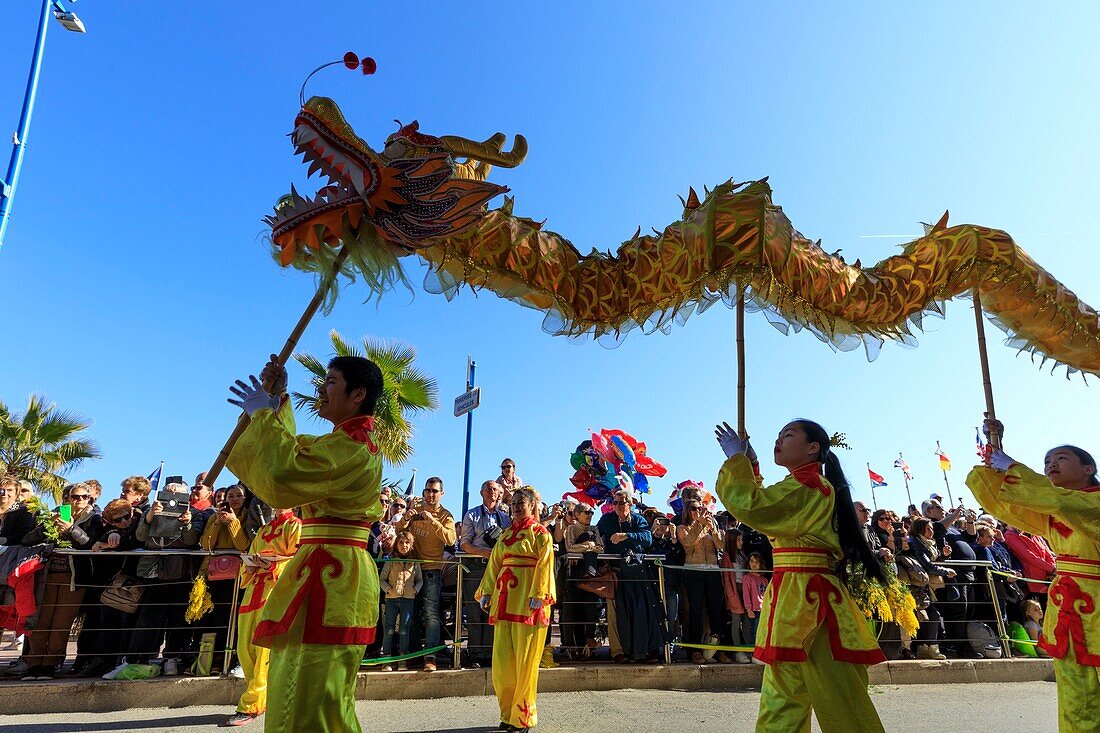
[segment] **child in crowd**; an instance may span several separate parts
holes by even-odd
[[[762,608],[763,598],[768,585],[768,579],[761,574],[763,567],[763,558],[761,553],[753,552],[748,557],[747,562],[749,571],[742,576],[742,596],[744,609],[748,619],[748,642],[754,645],[759,618],[758,615]]]
[[[399,624],[399,656],[405,656],[409,650],[409,627],[411,623],[414,599],[424,583],[420,563],[410,558],[414,543],[414,535],[408,531],[402,531],[397,534],[394,546],[394,553],[385,561],[380,572],[380,588],[385,594],[384,634],[381,654],[386,655],[390,653],[395,625]],[[407,667],[406,661],[400,661],[396,667],[403,672]],[[382,671],[394,671],[393,665],[387,665]]]
[[[727,571],[721,574],[726,606],[731,616],[731,638],[734,646],[752,646],[753,640],[749,635],[745,607],[742,600],[743,589],[742,580],[744,573],[743,539],[740,530],[732,525],[725,533],[724,551],[719,566]],[[738,663],[751,663],[750,655],[742,650],[735,653],[735,658]]]
[[[1042,607],[1038,601],[1034,599],[1028,599],[1023,602],[1023,607],[1025,618],[1024,627],[1028,634],[1031,640],[1037,642],[1042,631],[1043,619],[1043,611]],[[1049,656],[1043,649],[1036,647],[1037,656],[1045,657]]]
[[[581,569],[584,576],[591,578],[597,575],[598,554],[603,551],[604,547],[600,533],[592,525],[593,511],[591,506],[586,504],[578,507],[574,513],[578,521],[566,527],[565,534],[566,551],[570,553],[582,553]]]

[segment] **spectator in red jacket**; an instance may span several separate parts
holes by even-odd
[[[1041,580],[1050,578],[1055,571],[1056,558],[1044,539],[1022,531],[1014,527],[1008,527],[1004,534],[1005,543],[1010,551],[1020,563],[1024,577]],[[1030,591],[1039,596],[1038,600],[1045,606],[1047,590],[1050,584],[1031,582],[1027,584]]]

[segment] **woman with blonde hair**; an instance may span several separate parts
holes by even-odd
[[[537,513],[540,497],[533,488],[525,486],[513,492],[511,498],[512,522],[494,546],[476,597],[489,615],[489,623],[494,626],[492,658],[492,678],[500,710],[501,728],[507,731],[527,731],[537,724],[536,696],[540,661],[543,654],[550,617],[550,608],[556,599],[554,572],[553,540],[549,532],[539,523]]]

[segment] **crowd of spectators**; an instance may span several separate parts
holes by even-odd
[[[61,671],[74,625],[79,631],[75,661],[67,672],[91,677],[159,659],[160,673],[220,673],[233,613],[235,566],[211,565],[220,557],[201,553],[126,553],[139,548],[244,552],[257,531],[272,518],[272,511],[240,483],[211,491],[200,473],[191,487],[175,480],[153,498],[149,480],[135,475],[122,481],[118,498],[107,500],[98,481],[88,480],[68,486],[62,506],[46,523],[28,509],[29,487],[10,477],[0,478],[0,545],[68,544],[78,553],[48,555],[35,628],[8,646],[22,652],[5,673],[27,679],[48,679]],[[771,575],[771,547],[766,537],[717,507],[700,486],[681,490],[682,510],[674,514],[644,504],[629,488],[616,493],[604,508],[568,500],[541,507],[541,521],[554,539],[558,592],[544,665],[606,657],[615,662],[658,662],[669,647],[675,661],[749,664],[762,602]],[[886,629],[881,638],[902,657],[932,659],[982,655],[973,625],[994,629],[1018,624],[1024,639],[1037,639],[1055,560],[1046,542],[977,511],[945,505],[937,494],[903,514],[855,503],[868,541],[882,563],[908,584],[918,605],[919,631],[913,640]],[[443,505],[444,481],[432,476],[418,495],[383,490],[383,518],[374,525],[368,550],[378,564],[381,590],[378,634],[366,653],[390,671],[418,667],[430,672],[451,658],[442,653],[458,625],[466,642],[462,666],[489,666],[494,629],[474,596],[496,541],[510,524],[508,497],[523,485],[512,459],[503,460],[500,477],[480,484],[480,503],[457,520]],[[206,579],[213,607],[196,620],[184,617],[196,577]]]

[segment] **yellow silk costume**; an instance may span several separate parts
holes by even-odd
[[[346,421],[325,436],[297,436],[288,400],[284,402],[278,414],[266,409],[257,411],[226,464],[259,497],[275,507],[300,506],[303,517],[299,550],[287,564],[260,612],[253,643],[272,649],[269,670],[269,702],[264,731],[360,731],[354,705],[355,682],[365,645],[373,640],[378,619],[379,591],[376,565],[366,552],[371,523],[380,517],[381,460],[370,438],[374,418],[359,417]]]
[[[975,466],[965,482],[984,509],[1000,519],[1027,532],[1045,537],[1057,557],[1056,577],[1048,589],[1048,606],[1038,646],[1053,658],[1058,688],[1059,730],[1063,733],[1100,732],[1100,615],[1096,612],[1100,598],[1100,487],[1072,490],[1055,487],[1048,478],[1016,463],[1005,474],[984,466]]]
[[[774,573],[763,599],[758,625],[754,656],[768,665],[764,674],[756,730],[769,732],[809,731],[811,710],[816,713],[822,731],[883,731],[882,725],[868,695],[866,666],[886,661],[862,613],[833,569],[842,556],[839,538],[833,524],[835,492],[821,474],[820,463],[804,465],[778,484],[765,488],[749,459],[742,453],[724,462],[715,488],[726,509],[744,523],[769,536],[774,547]]]
[[[503,723],[523,729],[537,725],[536,699],[539,663],[543,654],[552,605],[556,600],[553,570],[553,541],[548,531],[530,516],[505,529],[492,551],[481,583],[476,593],[476,598],[490,597],[489,621],[494,627],[492,662],[493,683],[500,707],[500,718]],[[542,599],[542,607],[534,611],[530,608],[530,599]]]
[[[237,652],[246,682],[246,689],[238,701],[237,712],[256,715],[266,711],[268,673],[270,649],[253,644],[253,635],[260,618],[260,612],[288,560],[297,550],[302,523],[288,510],[279,514],[273,521],[261,528],[248,547],[248,554],[286,558],[275,561],[266,569],[244,565],[240,576],[241,598],[237,624]]]

